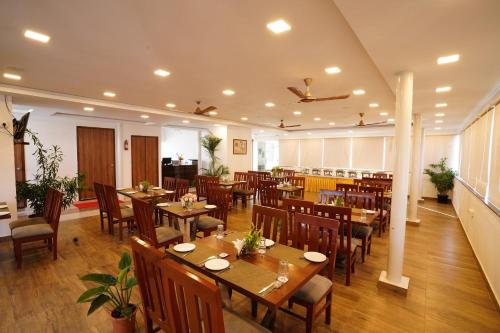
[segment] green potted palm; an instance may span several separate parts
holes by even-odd
[[[429,175],[431,181],[434,185],[438,193],[437,198],[438,203],[449,203],[448,194],[454,187],[454,179],[456,175],[455,171],[450,168],[446,165],[447,158],[443,156],[438,163],[430,164],[428,168],[424,169],[424,174]]]
[[[99,286],[87,289],[78,299],[76,303],[83,303],[88,302],[90,305],[87,315],[91,314],[96,310],[102,307],[106,307],[110,313],[114,333],[130,333],[135,330],[136,312],[138,308],[136,304],[131,303],[131,298],[133,289],[138,283],[135,277],[128,274],[132,271],[131,264],[132,262],[129,253],[123,252],[118,266],[120,271],[117,277],[112,275],[99,273],[92,273],[81,276],[79,280],[93,282]]]
[[[228,167],[218,163],[219,159],[216,155],[216,153],[218,146],[222,141],[222,138],[210,134],[205,136],[201,140],[201,146],[206,150],[209,155],[209,165],[207,169],[203,169],[203,175],[208,176],[214,176],[219,177],[230,174]]]

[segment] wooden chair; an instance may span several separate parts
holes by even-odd
[[[257,229],[262,229],[262,236],[268,239],[270,239],[281,244],[288,245],[288,233],[287,229],[288,221],[288,215],[287,211],[270,207],[267,207],[259,205],[254,205],[252,212],[252,222]]]
[[[375,206],[375,200],[376,202],[375,194],[371,193],[355,192],[346,192],[346,197],[345,206],[353,208],[360,208],[364,209],[373,210]],[[366,261],[365,260],[365,255],[371,253],[371,250],[373,227],[354,224],[352,230],[353,239],[354,238],[361,241],[361,244],[357,243],[362,247],[362,262]]]
[[[305,183],[305,177],[295,177],[295,176],[290,178],[290,182],[292,186],[301,187],[301,189],[298,193],[298,195],[295,195],[296,191],[294,194],[294,198],[304,199]]]
[[[17,263],[17,269],[21,268],[22,264],[23,251],[22,247],[24,243],[29,243],[39,241],[46,241],[46,244],[42,245],[41,249],[46,247],[53,252],[53,260],[57,260],[57,240],[59,223],[62,206],[63,193],[52,188],[51,201],[50,199],[51,208],[49,209],[50,213],[48,217],[48,223],[33,224],[19,227],[12,229],[12,237],[15,256]]]
[[[359,189],[360,192],[372,193],[375,194],[375,209],[379,214],[377,219],[379,220],[378,231],[378,235],[380,238],[383,231],[384,233],[386,228],[388,217],[388,212],[385,208],[384,188],[382,187],[368,186],[370,187],[364,186],[360,186]]]
[[[259,197],[261,205],[275,208],[279,208],[279,193],[277,189],[278,183],[273,181],[267,180],[261,180],[259,183]]]
[[[350,284],[351,276],[355,271],[355,265],[357,257],[357,243],[352,240],[352,224],[351,220],[352,208],[322,205],[314,205],[314,214],[320,216],[338,221],[339,223],[339,237],[337,241],[337,255],[341,255],[345,257],[345,275],[346,273],[345,283],[348,287]]]
[[[176,187],[176,178],[172,177],[163,177],[163,189],[173,191],[175,191]]]
[[[136,199],[132,199],[134,213],[138,228],[139,236],[142,240],[146,241],[156,248],[167,247],[171,244],[182,243],[183,241],[183,235],[178,226],[175,227],[165,226],[156,227],[153,219],[153,210],[152,203]]]
[[[104,189],[105,200],[105,204],[107,211],[108,223],[112,235],[114,232],[113,224],[118,224],[119,228],[119,241],[123,240],[123,223],[127,223],[128,230],[130,232],[135,220],[133,208],[124,208],[120,207],[120,206],[116,190],[113,186],[107,185],[103,185]]]
[[[300,213],[312,215],[314,214],[314,202],[302,200],[285,198],[283,200],[283,204],[282,208],[288,212],[288,236],[290,241],[292,239],[293,231],[294,230],[293,225],[294,217],[295,213]]]
[[[234,174],[234,180],[236,181],[243,182],[233,188],[233,202],[235,206],[239,198],[242,200],[242,205],[245,209],[247,206],[247,200],[251,198],[255,198],[256,186],[256,175],[252,173],[236,172]]]
[[[101,227],[101,231],[105,230],[104,229],[104,218],[107,218],[106,214],[105,197],[104,192],[104,188],[102,184],[95,182],[94,183],[94,190],[98,204],[99,210],[99,214]],[[108,223],[108,231],[112,230],[109,227],[109,221]]]
[[[52,211],[51,211],[54,207],[54,201],[53,203],[54,198],[53,198],[57,190],[51,187],[48,187],[46,197],[45,196],[44,208],[42,216],[30,218],[26,220],[17,220],[9,223],[9,227],[11,231],[16,228],[26,226],[40,224],[44,224],[49,223],[49,219],[51,215]]]
[[[195,184],[197,197],[198,201],[207,200],[208,192],[208,188],[209,184],[217,184],[219,183],[219,179],[218,177],[214,177],[201,175],[196,175],[195,178]]]
[[[289,301],[289,308],[290,310],[295,303],[306,307],[306,318],[301,317],[297,314],[289,310],[285,309],[285,311],[306,321],[306,333],[311,333],[314,320],[325,309],[325,322],[328,326],[331,321],[331,314],[333,283],[334,269],[335,265],[337,245],[336,246],[339,225],[338,221],[317,216],[297,213],[295,216],[295,226],[293,247],[303,250],[307,247],[307,251],[313,251],[320,252],[327,256],[329,260],[326,269],[326,276],[316,275],[294,294]],[[323,300],[324,304],[320,307]]]
[[[358,185],[353,184],[349,184],[337,183],[336,186],[336,190],[339,191],[358,191]]]
[[[189,192],[189,180],[185,179],[178,179],[176,180],[175,197],[175,201],[180,201],[180,198]]]
[[[345,193],[344,191],[330,190],[320,189],[318,202],[322,204],[330,204],[334,202],[337,198],[341,198],[345,201]]]
[[[217,230],[217,226],[221,224],[224,225],[224,231],[227,227],[227,217],[232,198],[232,190],[229,188],[227,189],[215,186],[210,186],[208,190],[208,199],[207,203],[212,204],[216,206],[216,208],[211,210],[208,215],[204,215],[200,216],[197,227],[199,231],[203,231],[204,237],[210,236],[211,232]]]

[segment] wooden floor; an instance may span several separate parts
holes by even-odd
[[[381,270],[386,269],[388,232],[382,238],[374,237],[371,255],[364,264],[358,263],[350,288],[344,285],[344,276],[340,270],[335,278],[334,291],[333,318],[331,327],[325,326],[322,315],[315,323],[314,332],[500,332],[500,318],[474,256],[457,219],[427,209],[438,210],[446,214],[454,215],[453,207],[440,205],[430,200],[422,204],[429,209],[419,208],[419,216],[422,220],[421,226],[407,226],[404,274],[410,277],[410,289],[406,298],[388,291],[377,289],[377,281]],[[127,241],[120,243],[117,238],[101,232],[97,217],[87,217],[61,223],[59,241],[59,259],[54,263],[48,252],[37,250],[26,254],[23,269],[16,270],[11,242],[0,243],[0,332],[112,332],[106,311],[99,311],[86,318],[87,305],[74,304],[84,287],[77,277],[90,271],[117,272],[117,263],[121,253],[129,249]],[[279,313],[276,324],[276,332],[304,332],[304,323],[284,313]],[[230,214],[229,229],[246,230],[250,223],[250,207],[244,210],[238,207]],[[247,299],[235,294],[233,298],[234,307],[243,314],[250,316],[250,305]],[[138,314],[139,324],[143,333],[142,315]],[[263,314],[263,308],[259,307],[259,320]],[[314,194],[308,194],[309,199],[314,199]]]

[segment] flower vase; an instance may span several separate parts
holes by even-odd
[[[185,206],[187,210],[188,211],[192,211],[193,207],[193,202],[191,201],[187,201],[185,205]]]

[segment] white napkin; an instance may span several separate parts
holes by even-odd
[[[237,256],[239,256],[244,245],[244,241],[239,239],[236,240],[231,242],[233,243],[235,247],[237,252]]]

